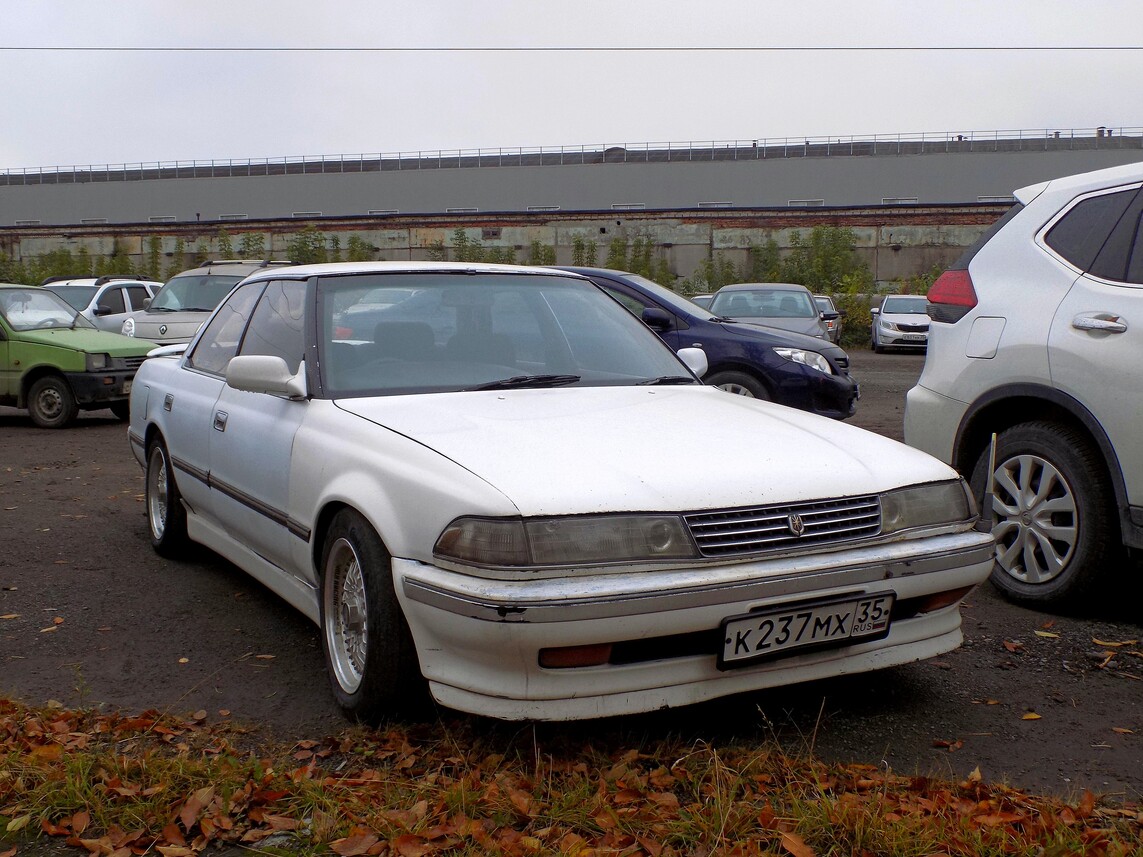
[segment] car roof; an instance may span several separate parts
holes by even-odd
[[[579,272],[549,267],[466,262],[398,261],[377,261],[373,262],[337,262],[296,265],[284,269],[279,267],[265,273],[257,272],[251,278],[288,276],[292,278],[305,278],[317,276],[331,276],[351,274],[454,272],[527,274],[536,275],[584,278]]]
[[[754,283],[743,283],[729,284],[722,287],[717,291],[733,291],[763,289],[793,291],[802,291],[809,292],[808,288],[799,284],[772,282],[756,282]]]
[[[265,268],[278,268],[294,264],[288,260],[271,260],[230,259],[226,260],[209,260],[192,268],[184,270],[170,278],[179,277],[189,275],[219,273],[229,273],[244,276]]]

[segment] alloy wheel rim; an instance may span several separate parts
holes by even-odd
[[[1078,537],[1078,513],[1074,492],[1059,470],[1041,456],[1026,454],[1012,457],[998,466],[995,472],[992,504],[993,532],[997,539],[996,562],[1005,573],[1020,583],[1035,585],[1048,583],[1063,574],[1074,553]]]
[[[352,544],[346,538],[339,538],[331,548],[325,571],[325,631],[333,672],[340,687],[347,693],[354,693],[360,685],[365,669],[366,649],[368,640],[367,603],[361,563]]]
[[[149,470],[149,476],[150,482],[147,493],[148,501],[148,516],[152,534],[155,539],[161,539],[164,535],[168,509],[168,497],[167,466],[166,459],[161,450],[157,448],[151,453],[151,466]]]
[[[753,398],[754,397],[751,391],[743,385],[734,383],[718,384],[716,388],[735,395],[740,395]]]

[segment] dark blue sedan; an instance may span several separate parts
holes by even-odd
[[[736,322],[718,316],[664,287],[638,275],[606,269],[559,266],[587,276],[637,315],[674,349],[697,347],[704,349],[710,366],[703,382],[730,392],[767,400],[841,420],[854,415],[859,394],[858,383],[848,374],[849,359],[844,350],[826,340],[753,324]]]

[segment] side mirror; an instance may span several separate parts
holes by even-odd
[[[101,317],[113,314],[113,310],[110,306],[103,304],[98,304],[93,310],[93,314],[97,317]]]
[[[677,355],[682,361],[697,377],[702,378],[707,372],[709,368],[709,363],[707,357],[703,349],[694,347],[686,347],[678,350]]]
[[[641,315],[642,321],[657,332],[661,332],[671,329],[673,319],[670,314],[658,307],[649,307],[644,309]]]
[[[841,313],[834,311],[823,311],[821,314],[821,318],[827,321],[831,321],[835,320],[840,317]]]
[[[880,312],[880,308],[878,307],[874,307],[870,309],[871,316],[877,316]]]
[[[149,308],[153,298],[145,298],[142,303],[142,308],[145,309]]]
[[[303,362],[297,374],[292,374],[284,359],[278,356],[260,355],[241,355],[231,359],[226,370],[226,382],[228,386],[243,391],[281,395],[291,398],[305,398],[307,394]]]

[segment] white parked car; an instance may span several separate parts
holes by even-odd
[[[1109,593],[1108,578],[1128,565],[1126,548],[1143,549],[1143,374],[1138,369],[1143,350],[1143,170],[1142,163],[1061,178],[1015,191],[1014,207],[934,283],[928,295],[933,322],[923,374],[907,396],[905,434],[907,442],[950,462],[971,479],[978,497],[993,489],[985,515],[998,539],[993,583],[1011,599],[1034,605],[1075,610],[1085,596]],[[988,468],[991,435],[998,436],[993,469]]]
[[[105,275],[98,277],[54,277],[41,284],[65,300],[98,329],[119,333],[126,318],[133,312],[142,312],[156,292],[162,287],[162,283],[128,275]]]
[[[163,555],[178,556],[187,537],[221,553],[319,623],[333,692],[348,713],[371,720],[407,710],[426,687],[445,706],[499,718],[561,720],[647,711],[749,690],[907,663],[949,651],[961,642],[959,600],[990,571],[994,540],[975,528],[978,514],[966,485],[950,467],[919,451],[836,421],[701,385],[706,356],[696,348],[675,353],[624,307],[583,276],[549,269],[469,264],[381,262],[288,267],[254,273],[231,293],[188,347],[161,348],[136,374],[131,400],[130,446],[146,471],[146,508],[153,545]],[[695,457],[695,437],[709,447],[742,451],[734,466],[712,467]],[[368,333],[343,323],[364,300],[374,324]]]
[[[924,295],[909,295],[895,294],[885,296],[880,307],[871,308],[872,321],[871,346],[875,352],[881,353],[888,348],[927,348],[930,326],[930,319],[927,312],[928,301]]]

